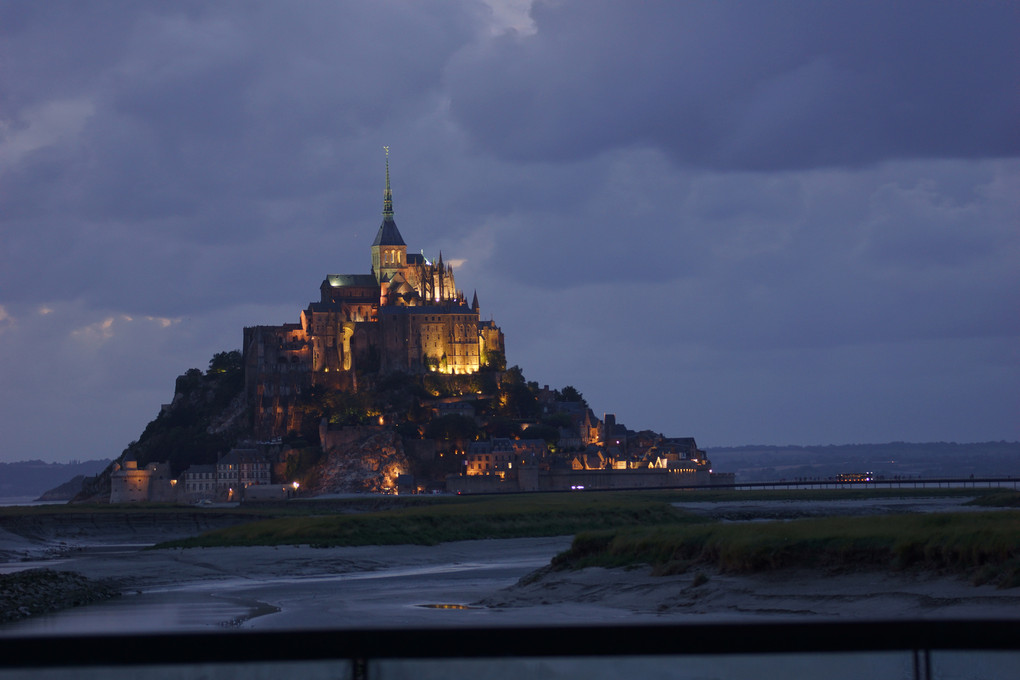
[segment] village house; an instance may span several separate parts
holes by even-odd
[[[215,500],[217,492],[217,473],[215,465],[193,465],[184,471],[178,485],[184,491],[181,500],[188,502],[195,502],[205,500]]]
[[[217,495],[228,500],[238,500],[243,497],[244,488],[255,485],[267,485],[271,483],[270,462],[255,449],[245,449],[235,448],[219,459],[216,464],[216,473]]]

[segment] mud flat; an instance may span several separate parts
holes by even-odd
[[[229,627],[267,629],[564,624],[809,619],[1020,618],[1020,589],[998,589],[991,585],[974,586],[964,578],[921,571],[844,570],[838,571],[788,569],[750,574],[731,574],[696,567],[680,575],[652,576],[648,567],[554,571],[546,568],[552,558],[569,547],[573,537],[457,541],[432,546],[404,545],[318,548],[305,545],[193,548],[146,550],[143,546],[250,519],[224,513],[133,513],[123,522],[116,512],[86,513],[69,523],[66,515],[26,519],[7,518],[0,525],[0,546],[12,559],[0,565],[0,572],[41,566],[115,587],[124,597],[0,626],[0,636],[50,633],[174,631]],[[905,511],[904,505],[858,502],[845,508],[825,502],[811,503],[831,515]],[[959,509],[957,503],[941,501],[940,508],[925,502],[919,512]],[[730,513],[724,504],[706,504],[705,512]],[[782,509],[782,513],[815,513],[809,506]],[[140,619],[141,612],[166,611],[166,616]]]
[[[290,630],[324,628],[507,626],[572,624],[814,619],[1018,618],[1020,590],[971,585],[967,580],[925,573],[854,572],[835,575],[806,570],[737,575],[701,571],[675,576],[652,576],[648,568],[549,571],[543,566],[571,543],[571,537],[469,541],[429,546],[374,546],[327,548],[297,546],[115,551],[84,550],[53,566],[102,583],[115,583],[124,597],[0,627],[0,635],[71,634],[99,630],[106,632],[157,632],[233,628]]]
[[[998,589],[991,585],[975,586],[963,579],[928,573],[889,573],[863,571],[836,575],[804,570],[738,575],[701,571],[675,576],[652,576],[648,568],[628,569],[592,568],[568,572],[545,571],[480,601],[481,606],[505,610],[576,610],[580,622],[585,611],[599,612],[603,617],[663,621],[710,621],[812,619],[869,619],[992,618],[1015,619],[1020,617],[1020,589]]]
[[[285,629],[470,625],[482,618],[491,618],[492,611],[470,604],[518,581],[521,577],[542,567],[570,544],[571,537],[467,541],[428,546],[369,546],[326,548],[303,546],[204,548],[142,550],[137,548],[85,549],[53,562],[53,570],[72,572],[95,582],[116,584],[124,596],[110,601],[0,626],[0,635],[71,634],[100,631],[124,633],[240,628]],[[525,619],[501,616],[487,623]]]

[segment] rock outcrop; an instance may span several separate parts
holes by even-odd
[[[48,569],[32,569],[0,576],[0,622],[8,622],[31,616],[55,611],[111,598],[120,594],[116,588],[104,583],[90,580],[74,572],[60,572]]]
[[[409,472],[411,468],[400,437],[393,431],[367,431],[352,441],[337,444],[328,449],[325,461],[318,466],[315,482],[306,491],[312,495],[356,492],[391,493],[396,489],[398,476]]]

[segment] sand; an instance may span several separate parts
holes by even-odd
[[[549,572],[533,582],[507,588],[482,601],[487,608],[557,607],[566,604],[578,606],[591,605],[648,619],[676,621],[711,621],[815,619],[854,619],[1017,618],[1020,614],[1020,589],[1001,590],[989,585],[975,586],[964,579],[933,574],[866,572],[827,574],[810,571],[787,571],[741,575],[704,571],[675,576],[652,576],[647,568],[629,570],[590,568],[574,572]]]

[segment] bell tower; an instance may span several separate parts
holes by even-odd
[[[391,279],[394,274],[407,266],[406,245],[394,221],[389,169],[389,147],[384,147],[386,154],[386,170],[383,209],[383,220],[371,248],[372,254],[372,271],[379,283],[383,283]]]

